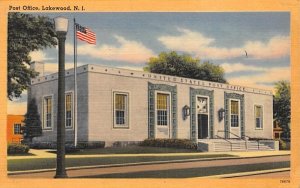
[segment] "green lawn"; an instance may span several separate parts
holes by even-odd
[[[234,155],[218,154],[213,154],[209,155],[202,156],[196,155],[174,156],[141,156],[129,157],[125,156],[115,157],[94,157],[86,158],[88,157],[82,158],[66,158],[66,166],[69,167],[81,166],[98,165],[115,164],[132,163],[152,161],[164,161],[173,160],[188,159],[192,159],[211,158],[234,157]],[[43,169],[56,168],[56,158],[32,158],[30,159],[8,159],[8,171],[19,171],[26,170]]]
[[[290,162],[286,161],[284,162],[264,163],[254,164],[238,165],[234,165],[211,167],[198,168],[180,169],[165,170],[153,171],[135,172],[131,173],[122,173],[108,174],[92,176],[83,176],[79,178],[187,178],[207,176],[214,175],[229,174],[231,173],[248,172],[252,171],[265,170],[283,168],[290,167]]]
[[[134,146],[128,146],[126,147],[113,147],[107,148],[87,149],[82,149],[78,151],[74,152],[70,152],[66,154],[69,155],[85,155],[104,154],[136,154],[155,153],[193,153],[200,152],[192,149],[184,149],[170,148],[154,147]],[[54,151],[50,151],[48,152],[55,153],[55,151]]]

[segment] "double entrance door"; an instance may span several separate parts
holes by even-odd
[[[197,121],[198,139],[204,139],[209,138],[209,108],[209,98],[207,97],[198,96],[196,102],[197,100],[196,105]]]

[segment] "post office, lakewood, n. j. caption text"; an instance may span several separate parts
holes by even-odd
[[[46,5],[38,6],[25,5],[21,6],[15,6],[9,5],[9,11],[83,11],[85,10],[84,6],[65,6],[48,6],[50,5],[44,6]]]

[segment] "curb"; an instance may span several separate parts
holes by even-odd
[[[244,172],[228,174],[216,175],[209,176],[197,177],[200,178],[228,178],[245,177],[255,175],[267,174],[281,172],[290,171],[290,168],[280,168],[278,169],[262,170],[258,171],[254,171]]]
[[[282,154],[280,155],[261,156],[247,157],[224,157],[212,158],[192,159],[181,159],[177,160],[159,161],[152,161],[133,163],[114,164],[100,165],[80,166],[71,167],[67,167],[66,170],[74,170],[87,169],[102,168],[117,167],[130,166],[147,165],[158,164],[177,163],[191,162],[200,161],[210,161],[221,160],[240,159],[257,158],[270,157],[283,156],[287,156],[291,154]],[[56,171],[55,167],[50,169],[39,169],[35,170],[17,171],[9,171],[8,170],[7,175],[13,175],[28,174],[32,173],[49,172]]]

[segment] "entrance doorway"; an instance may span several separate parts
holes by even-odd
[[[208,138],[208,115],[206,114],[198,114],[198,139],[203,139]]]
[[[208,97],[204,97],[200,96],[202,97],[197,97],[197,123],[198,135],[198,139],[205,139],[209,138],[209,118],[208,99],[209,101]]]

